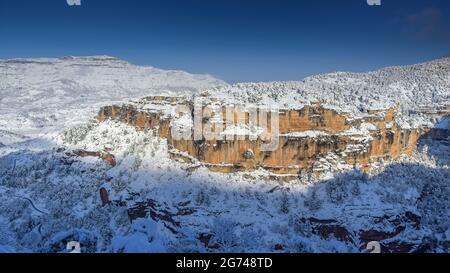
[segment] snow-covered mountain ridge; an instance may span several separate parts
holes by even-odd
[[[217,93],[231,97],[237,101],[243,101],[270,105],[276,103],[283,107],[292,108],[300,107],[313,101],[317,101],[329,107],[358,115],[363,114],[368,110],[380,110],[399,105],[402,111],[406,114],[424,105],[450,105],[450,57],[414,65],[390,67],[367,73],[359,73],[339,72],[308,77],[302,81],[247,83],[240,83],[229,86],[223,86],[213,89],[211,93]]]
[[[142,97],[150,94],[169,93],[167,94],[191,93],[199,90],[218,85],[225,85],[225,83],[208,75],[195,75],[180,71],[163,70],[152,67],[137,66],[116,58],[107,56],[93,56],[89,57],[68,57],[58,58],[22,59],[0,60],[0,127],[22,133],[27,133],[31,131],[44,131],[48,129],[57,129],[71,122],[72,117],[78,118],[92,116],[100,105],[107,103]]]

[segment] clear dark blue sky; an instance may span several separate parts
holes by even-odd
[[[309,75],[340,70],[353,71],[364,71],[391,65],[409,64],[450,55],[450,0],[383,0],[380,7],[367,6],[366,0],[275,0],[271,1],[259,0],[81,0],[81,7],[69,7],[65,0],[0,0],[0,58],[33,57],[59,57],[69,55],[93,55],[104,54],[116,56],[137,64],[150,65],[166,69],[179,69],[194,73],[208,73],[230,82],[244,81],[297,80]]]

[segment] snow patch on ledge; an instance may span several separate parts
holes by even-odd
[[[294,132],[286,134],[280,135],[290,138],[312,138],[328,136],[330,135],[327,132],[314,130],[307,130],[309,131],[298,132]]]

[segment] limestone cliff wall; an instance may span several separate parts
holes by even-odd
[[[167,138],[169,134],[170,123],[171,119],[167,117],[164,117],[161,113],[139,110],[135,107],[130,105],[119,106],[116,105],[112,106],[108,106],[101,108],[96,118],[101,122],[102,122],[108,119],[112,119],[117,120],[136,127],[140,129],[155,129],[162,138]]]
[[[265,142],[261,138],[251,139],[247,136],[243,139],[230,139],[198,140],[190,139],[176,140],[171,133],[171,123],[176,117],[164,115],[162,112],[143,109],[133,105],[123,106],[110,106],[102,108],[97,117],[99,121],[114,119],[142,129],[148,128],[156,130],[161,137],[168,139],[172,157],[181,158],[186,160],[190,157],[202,162],[214,171],[229,172],[244,170],[250,170],[262,167],[275,174],[297,175],[301,172],[308,171],[317,172],[326,171],[330,165],[343,164],[358,166],[363,170],[369,170],[372,165],[381,160],[394,160],[403,155],[411,155],[414,151],[420,137],[427,131],[422,129],[403,129],[395,123],[396,109],[391,109],[369,112],[366,117],[355,119],[350,118],[348,114],[325,108],[319,105],[306,106],[301,109],[285,109],[279,111],[279,144],[274,151],[262,151],[262,146]],[[150,97],[143,100],[172,106],[182,104],[186,105],[192,111],[192,102],[181,99],[162,97]],[[233,123],[249,124],[250,120],[248,112],[241,110],[235,110]],[[353,132],[352,129],[364,124],[370,124],[370,130]],[[204,126],[214,115],[210,113],[201,118]],[[316,135],[302,134],[309,131],[322,132]],[[219,109],[225,117],[225,106]],[[266,132],[272,131],[268,127]],[[229,125],[224,122],[224,126]]]

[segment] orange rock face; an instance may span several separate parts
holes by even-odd
[[[178,139],[172,136],[172,124],[179,116],[168,116],[159,111],[134,105],[102,107],[98,115],[98,120],[115,119],[141,129],[146,128],[156,130],[160,137],[167,138],[171,157],[187,161],[198,160],[213,171],[230,172],[263,168],[275,174],[279,174],[296,176],[303,172],[319,173],[333,168],[340,164],[345,164],[358,167],[367,172],[373,164],[382,160],[394,160],[403,155],[411,155],[415,150],[418,140],[427,131],[423,129],[403,129],[395,122],[396,108],[369,112],[364,116],[356,119],[350,118],[350,114],[327,109],[317,104],[303,107],[302,109],[280,109],[278,117],[278,145],[272,151],[263,151],[262,146],[275,137],[270,126],[272,116],[268,115],[267,126],[262,129],[269,138],[244,136],[218,137],[217,128],[213,128],[213,132],[217,133],[214,138],[206,140],[204,137],[199,140],[194,139],[194,124],[189,128],[191,137],[186,139]],[[200,119],[203,129],[211,120],[215,120],[214,124],[222,126],[225,131],[228,126],[243,125],[261,125],[258,121],[252,120],[245,109],[234,109],[229,120],[217,119],[214,113],[206,111],[202,107],[203,113]],[[195,115],[192,102],[180,98],[162,97],[148,97],[143,100],[143,104],[148,103],[172,107],[181,105],[190,110],[183,115]],[[226,106],[220,106],[216,110],[224,119],[227,114]]]
[[[302,109],[298,110],[284,110],[280,111],[280,133],[284,134],[288,133],[309,131],[312,130],[323,131],[331,133],[337,133],[350,128],[350,126],[347,122],[346,116],[335,111],[323,108],[319,106],[306,106]]]
[[[162,117],[160,113],[154,112],[149,112],[139,111],[135,108],[131,106],[115,106],[111,106],[103,107],[100,111],[97,117],[98,121],[104,121],[107,119],[113,119],[118,120],[127,124],[138,127],[140,129],[150,128],[151,129],[157,129],[160,136],[164,138],[168,136],[170,120]]]

